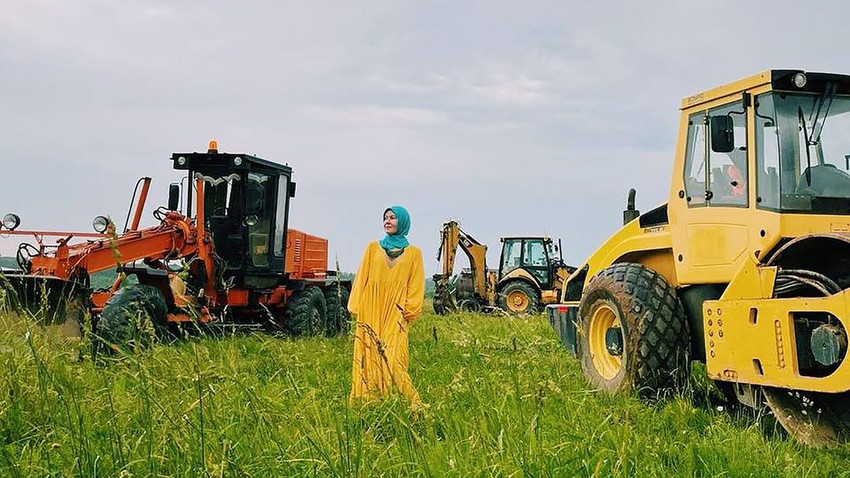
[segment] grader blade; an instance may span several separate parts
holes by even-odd
[[[763,390],[766,402],[779,422],[791,437],[804,444],[817,447],[829,446],[850,441],[850,393],[831,394],[807,392],[785,389],[765,387]]]
[[[37,324],[47,326],[57,326],[63,335],[70,336],[77,336],[81,334],[80,326],[88,305],[86,299],[88,290],[78,283],[54,277],[48,277],[19,274],[0,274],[0,294],[4,297],[11,309],[34,320]]]

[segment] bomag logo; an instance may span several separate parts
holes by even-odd
[[[698,94],[692,95],[687,97],[686,102],[688,104],[692,104],[703,100],[704,96],[703,92]]]

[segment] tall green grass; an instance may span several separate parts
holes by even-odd
[[[696,377],[690,390],[677,399],[650,404],[628,396],[610,397],[588,391],[575,361],[562,348],[542,317],[519,319],[470,315],[426,316],[413,325],[411,339],[411,375],[428,407],[423,413],[412,413],[404,402],[394,398],[367,408],[348,408],[351,346],[349,337],[295,340],[263,334],[192,338],[93,363],[84,344],[63,339],[51,330],[34,327],[25,319],[5,313],[0,317],[0,476],[628,476],[838,476],[850,474],[849,448],[819,450],[804,448],[788,438],[766,417],[720,411],[712,403],[708,386]]]

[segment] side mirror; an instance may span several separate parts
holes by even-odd
[[[296,183],[294,182],[289,182],[288,185],[288,194],[290,198],[294,198],[296,193]]]
[[[733,119],[727,115],[710,117],[711,151],[719,153],[728,153],[734,150],[734,126]]]
[[[180,187],[178,183],[173,183],[169,185],[168,209],[171,211],[177,211],[179,206],[180,192]]]

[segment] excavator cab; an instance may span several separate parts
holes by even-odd
[[[443,225],[440,232],[441,240],[437,260],[442,260],[441,273],[434,275],[435,288],[434,311],[441,315],[455,309],[471,311],[490,311],[498,309],[514,314],[536,313],[541,305],[555,302],[562,283],[575,269],[564,264],[559,247],[548,237],[539,236],[509,237],[502,238],[502,248],[499,269],[487,270],[486,261],[487,247],[462,230],[456,221],[449,221]],[[463,270],[457,281],[452,281],[454,263],[458,246],[471,262],[469,272]]]
[[[552,271],[554,262],[550,256],[553,251],[551,239],[543,237],[531,237],[527,238],[503,238],[502,255],[499,273],[499,281],[513,271],[520,268],[525,270],[537,281],[541,288],[550,288],[553,276]]]
[[[213,141],[206,153],[173,153],[172,158],[176,170],[187,170],[190,180],[204,179],[204,198],[197,198],[193,187],[187,192],[188,216],[192,215],[192,204],[202,205],[206,229],[210,232],[218,259],[222,261],[221,278],[224,282],[247,289],[260,289],[277,286],[284,275],[289,198],[294,196],[295,184],[291,180],[291,168],[245,154],[219,153]]]

